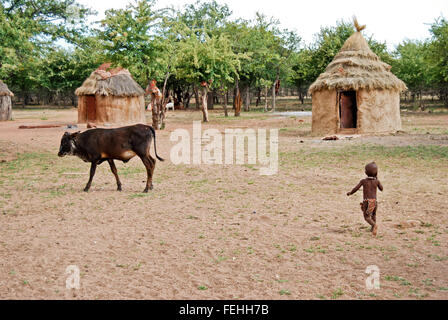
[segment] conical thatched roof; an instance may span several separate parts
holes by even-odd
[[[94,95],[96,94],[108,96],[109,95],[122,97],[131,96],[140,96],[144,94],[144,90],[140,86],[132,77],[127,69],[121,69],[107,70],[111,64],[104,64],[94,71],[74,93],[79,96],[86,95]]]
[[[390,71],[391,66],[381,61],[377,55],[370,49],[368,44],[360,32],[365,26],[360,27],[355,19],[355,25],[358,31],[351,35],[347,40],[339,52],[325,70],[309,88],[310,93],[324,89],[347,90],[351,90],[366,89],[370,90],[375,89],[389,89],[402,91],[407,89],[405,83],[399,79]]]
[[[0,96],[11,96],[11,97],[15,95],[8,89],[7,85],[0,80]]]

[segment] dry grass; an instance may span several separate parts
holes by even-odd
[[[259,176],[258,165],[225,166],[209,165],[174,165],[169,161],[170,133],[177,128],[191,129],[191,121],[201,119],[201,112],[168,112],[167,130],[157,132],[158,153],[169,160],[156,164],[154,190],[148,194],[139,193],[144,187],[145,169],[138,159],[117,166],[123,185],[123,193],[116,192],[114,179],[107,165],[100,166],[89,194],[81,191],[88,177],[89,165],[76,158],[58,158],[56,154],[63,130],[57,128],[26,131],[16,129],[23,120],[0,124],[0,159],[8,159],[0,165],[0,298],[89,299],[371,299],[446,299],[448,284],[446,269],[448,236],[447,219],[448,136],[444,134],[405,134],[394,136],[367,136],[353,140],[325,141],[308,136],[310,118],[269,117],[257,112],[245,114],[238,120],[227,120],[212,112],[209,123],[203,129],[214,127],[222,130],[227,127],[280,128],[279,155],[279,174],[272,176]],[[372,239],[359,209],[360,193],[348,198],[345,194],[363,177],[363,166],[372,159],[378,163],[385,191],[379,195],[379,236]],[[403,123],[424,130],[436,125],[448,131],[446,115],[404,116]],[[73,264],[79,266],[81,273],[81,290],[65,290],[65,267]],[[370,291],[365,288],[365,270],[368,265],[377,265],[380,269],[381,290]],[[407,220],[421,221],[417,227],[405,229],[396,227]],[[72,119],[76,111],[62,110],[59,118]]]

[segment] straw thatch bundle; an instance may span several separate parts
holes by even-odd
[[[11,97],[15,95],[8,89],[7,85],[0,80],[0,96],[9,96]]]
[[[128,70],[123,69],[116,73],[112,73],[99,69],[93,72],[75,92],[75,94],[79,96],[86,95],[96,95],[124,97],[132,97],[141,96],[144,94],[144,90],[140,86],[132,77]]]
[[[12,106],[11,97],[15,95],[9,90],[6,84],[4,84],[0,79],[0,121],[2,121],[11,120],[12,116]]]
[[[391,72],[391,66],[381,61],[377,55],[370,49],[367,42],[360,32],[366,26],[359,26],[355,19],[355,25],[358,31],[348,38],[338,54],[334,58],[332,62],[328,65],[326,69],[309,88],[309,92],[312,94],[323,89],[343,91],[365,89],[369,90],[380,89],[384,89],[401,91],[406,89],[406,85]]]
[[[92,73],[75,92],[78,97],[78,123],[97,123],[120,124],[145,123],[144,95],[145,91],[140,86],[132,77],[128,70],[120,68],[111,69],[111,63],[105,63]]]
[[[318,135],[340,133],[352,134],[394,132],[401,130],[400,105],[400,96],[399,92],[406,89],[406,85],[391,72],[391,66],[383,62],[379,58],[369,47],[361,32],[366,27],[360,25],[355,17],[354,24],[357,31],[347,39],[340,51],[326,69],[309,88],[313,100],[312,113],[312,133]]]

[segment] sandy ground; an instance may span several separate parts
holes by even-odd
[[[318,137],[310,137],[310,117],[274,117],[259,113],[244,114],[240,119],[228,118],[212,113],[211,122],[202,128],[217,128],[222,132],[227,128],[279,128],[279,173],[272,176],[260,176],[259,165],[175,165],[170,161],[170,133],[178,128],[192,129],[192,120],[201,120],[200,112],[169,112],[166,130],[157,133],[157,152],[167,160],[156,164],[153,192],[142,194],[146,177],[142,162],[136,157],[127,164],[117,163],[124,190],[117,193],[114,179],[106,163],[98,168],[90,193],[81,192],[88,178],[89,165],[74,157],[57,158],[59,142],[67,124],[75,123],[76,109],[63,110],[19,110],[14,112],[14,121],[0,123],[0,298],[7,299],[448,299],[448,218],[445,211],[448,206],[448,114],[403,114],[403,133],[395,135],[364,136],[325,142]],[[375,239],[370,234],[359,207],[362,192],[348,198],[345,194],[363,177],[363,165],[373,160],[379,164],[379,177],[386,189],[379,196],[379,235]],[[372,265],[379,267],[380,290],[366,289],[366,268]],[[66,289],[67,269],[72,264],[80,269],[80,289]],[[24,124],[59,124],[64,127],[44,129],[17,129]],[[77,130],[86,130],[81,124]]]

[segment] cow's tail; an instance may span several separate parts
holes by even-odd
[[[158,160],[163,161],[164,161],[164,159],[158,156],[156,148],[156,134],[154,128],[151,126],[149,126],[149,127],[152,132],[154,139],[154,148],[155,154]]]

